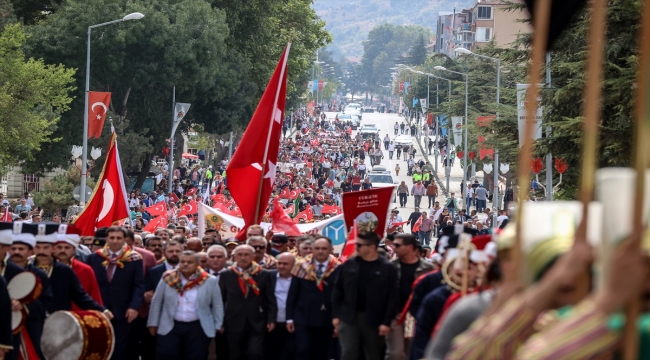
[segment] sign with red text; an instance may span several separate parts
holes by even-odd
[[[383,237],[391,199],[393,195],[393,187],[373,189],[344,193],[342,199],[342,208],[346,226],[348,229],[356,223],[359,233],[370,232],[374,231],[381,237]]]

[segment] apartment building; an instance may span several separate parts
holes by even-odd
[[[456,56],[454,49],[460,47],[474,50],[493,40],[498,47],[506,47],[516,39],[517,34],[531,32],[530,24],[523,23],[519,20],[529,17],[527,10],[509,10],[509,4],[501,0],[480,0],[472,7],[467,9],[455,10],[451,12],[442,12],[438,15],[436,50],[451,57]],[[515,2],[523,2],[523,0],[511,0]]]

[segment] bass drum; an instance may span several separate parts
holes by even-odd
[[[89,311],[58,311],[49,316],[45,321],[41,343],[42,352],[47,360],[106,360],[110,358],[113,352],[115,339],[111,323],[100,312],[93,310]]]

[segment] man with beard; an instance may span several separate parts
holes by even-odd
[[[12,245],[10,251],[11,257],[11,261],[20,268],[19,273],[25,270],[31,272],[40,279],[42,287],[42,294],[34,301],[27,305],[28,314],[25,325],[34,349],[39,356],[43,358],[40,345],[42,332],[47,310],[52,302],[52,296],[51,283],[47,275],[33,265],[29,263],[28,258],[33,252],[35,244],[35,239],[34,235],[36,226],[24,224],[22,224],[22,229],[14,229],[16,232],[21,231],[30,231],[23,233],[14,233],[12,237]],[[13,310],[23,310],[23,304],[13,300],[12,305]],[[22,338],[17,335],[14,340],[14,349],[18,349]],[[8,271],[4,274],[8,282],[18,273],[10,274]]]
[[[57,239],[54,245],[54,255],[58,262],[71,267],[78,278],[81,285],[84,290],[94,301],[103,306],[101,295],[94,272],[90,266],[78,260],[74,257],[77,246],[80,240],[79,230],[72,225],[66,225],[64,224],[59,227],[59,234],[57,234]],[[73,302],[71,310],[81,310]]]
[[[109,320],[113,317],[111,313],[89,296],[82,287],[78,278],[71,267],[56,261],[53,255],[54,245],[57,240],[57,233],[53,231],[52,227],[58,230],[58,226],[54,225],[37,224],[39,234],[35,236],[36,243],[34,249],[34,257],[30,257],[29,262],[44,272],[49,278],[51,283],[55,285],[52,289],[53,298],[47,309],[50,314],[62,310],[70,311],[73,303],[83,310],[96,310],[104,313]]]
[[[220,279],[220,274],[225,271],[230,264],[228,262],[227,249],[221,245],[212,245],[207,249],[208,259],[208,268],[206,269],[211,275],[216,277],[218,282]],[[217,332],[214,341],[211,341],[209,351],[211,355],[216,355],[216,359],[228,359],[229,357],[227,335],[221,332]],[[214,350],[212,344],[213,344],[214,342]]]
[[[165,243],[162,238],[157,235],[153,236],[149,236],[146,238],[145,247],[148,250],[153,253],[157,264],[161,264],[165,259],[163,255],[163,244]],[[155,232],[158,234],[159,231]],[[166,235],[168,233],[165,231]]]

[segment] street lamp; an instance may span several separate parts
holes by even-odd
[[[71,151],[72,156],[75,160],[75,165],[80,171],[82,175],[82,179],[88,176],[87,172],[93,169],[96,164],[96,160],[101,156],[101,148],[97,148],[93,147],[90,153],[90,155],[93,160],[93,165],[87,170],[85,175],[83,170],[77,164],[77,159],[83,155],[84,156],[86,155],[82,146],[73,145]],[[85,187],[85,180],[84,182],[83,181]]]
[[[121,19],[120,19],[89,26],[87,32],[87,50],[86,67],[85,90],[84,122],[82,150],[81,184],[81,189],[85,189],[86,185],[87,170],[88,130],[89,125],[88,120],[89,85],[90,79],[90,57],[91,31],[92,29],[116,23],[132,20],[138,20],[143,18],[144,14],[137,12],[126,15]],[[85,206],[86,196],[85,191],[80,191],[80,205]]]
[[[462,188],[463,200],[465,200],[467,192],[466,186],[467,184],[467,173],[468,141],[468,74],[454,71],[447,69],[442,66],[435,66],[434,69],[440,71],[445,71],[465,76],[465,126],[464,143],[463,166],[463,184]]]
[[[496,99],[497,107],[496,116],[498,120],[499,115],[500,93],[500,59],[477,54],[467,49],[463,48],[456,48],[455,52],[462,54],[468,55],[472,55],[489,60],[496,61],[497,65],[497,82]],[[497,208],[498,210],[498,204],[495,200],[495,194],[498,195],[498,182],[495,181],[493,191],[493,207],[494,217],[496,218]],[[495,149],[495,168],[498,163],[498,149]],[[496,175],[494,179],[497,179]]]

